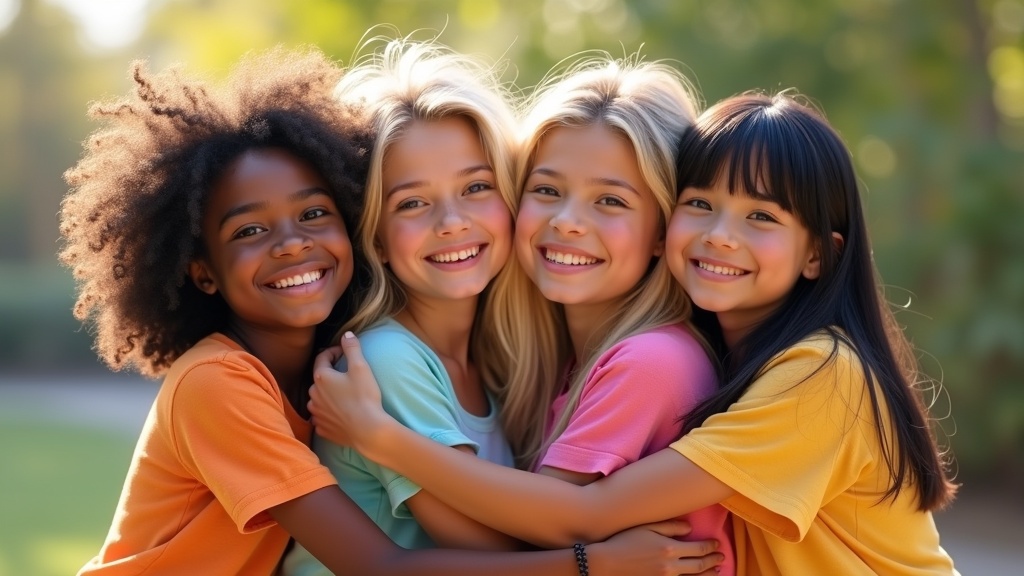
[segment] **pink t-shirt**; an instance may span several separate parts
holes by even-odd
[[[681,417],[715,390],[716,380],[712,363],[697,339],[682,324],[661,327],[629,337],[615,344],[600,356],[587,376],[578,406],[571,416],[568,425],[539,461],[538,467],[546,466],[581,473],[597,473],[607,475],[628,464],[667,447],[680,437]],[[720,573],[727,576],[735,573],[731,523],[727,510],[719,504],[683,516],[694,527],[687,540],[716,538],[726,558]],[[548,426],[550,431],[568,399],[564,392],[556,398],[550,411]]]

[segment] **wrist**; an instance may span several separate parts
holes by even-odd
[[[406,429],[389,416],[385,416],[366,428],[365,433],[361,434],[355,446],[356,450],[365,457],[385,467],[394,469],[394,464],[389,457],[391,452],[389,448],[400,442],[401,431]]]
[[[573,548],[576,564],[577,564],[578,576],[589,576],[589,572],[590,572],[587,546],[581,543],[576,543]]]

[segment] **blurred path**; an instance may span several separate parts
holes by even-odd
[[[141,429],[159,384],[139,378],[120,375],[106,376],[101,375],[45,377],[0,375],[0,421],[7,422],[45,418],[53,421],[98,428],[136,436]],[[937,515],[943,545],[953,558],[962,576],[986,576],[1024,573],[1024,493],[1007,497],[996,494],[973,493],[965,489],[951,509]]]

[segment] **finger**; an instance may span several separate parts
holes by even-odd
[[[351,331],[346,331],[341,340],[341,345],[350,370],[354,366],[366,366],[366,362],[362,354],[360,344],[357,338]]]
[[[675,553],[677,557],[682,558],[695,559],[714,555],[719,546],[719,541],[712,539],[707,540],[687,541],[677,541],[675,548]]]
[[[313,366],[314,376],[314,382],[319,382],[322,373],[328,370],[334,370],[334,365],[342,354],[342,349],[336,346],[332,346],[322,351],[315,357]]]
[[[720,553],[714,553],[706,556],[681,559],[676,566],[679,574],[718,574],[715,568],[721,564],[724,560],[724,555]]]
[[[692,531],[692,527],[688,522],[680,520],[669,520],[650,524],[642,526],[664,536],[671,537],[679,537],[688,535]]]

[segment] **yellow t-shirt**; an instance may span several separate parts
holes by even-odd
[[[171,365],[140,436],[110,531],[98,556],[81,569],[80,576],[219,574],[269,575],[274,572],[290,535],[271,518],[268,509],[336,482],[308,446],[313,427],[295,412],[262,362],[219,333],[202,339]]]
[[[738,493],[722,503],[733,512],[738,574],[756,575],[848,574],[853,575],[957,575],[950,558],[941,547],[932,515],[916,509],[916,490],[906,487],[896,499],[880,500],[891,480],[882,453],[866,381],[859,359],[841,342],[834,360],[828,360],[833,348],[833,339],[822,333],[798,343],[775,358],[737,402],[725,412],[714,415],[670,446]],[[889,437],[887,408],[882,400],[882,419]]]

